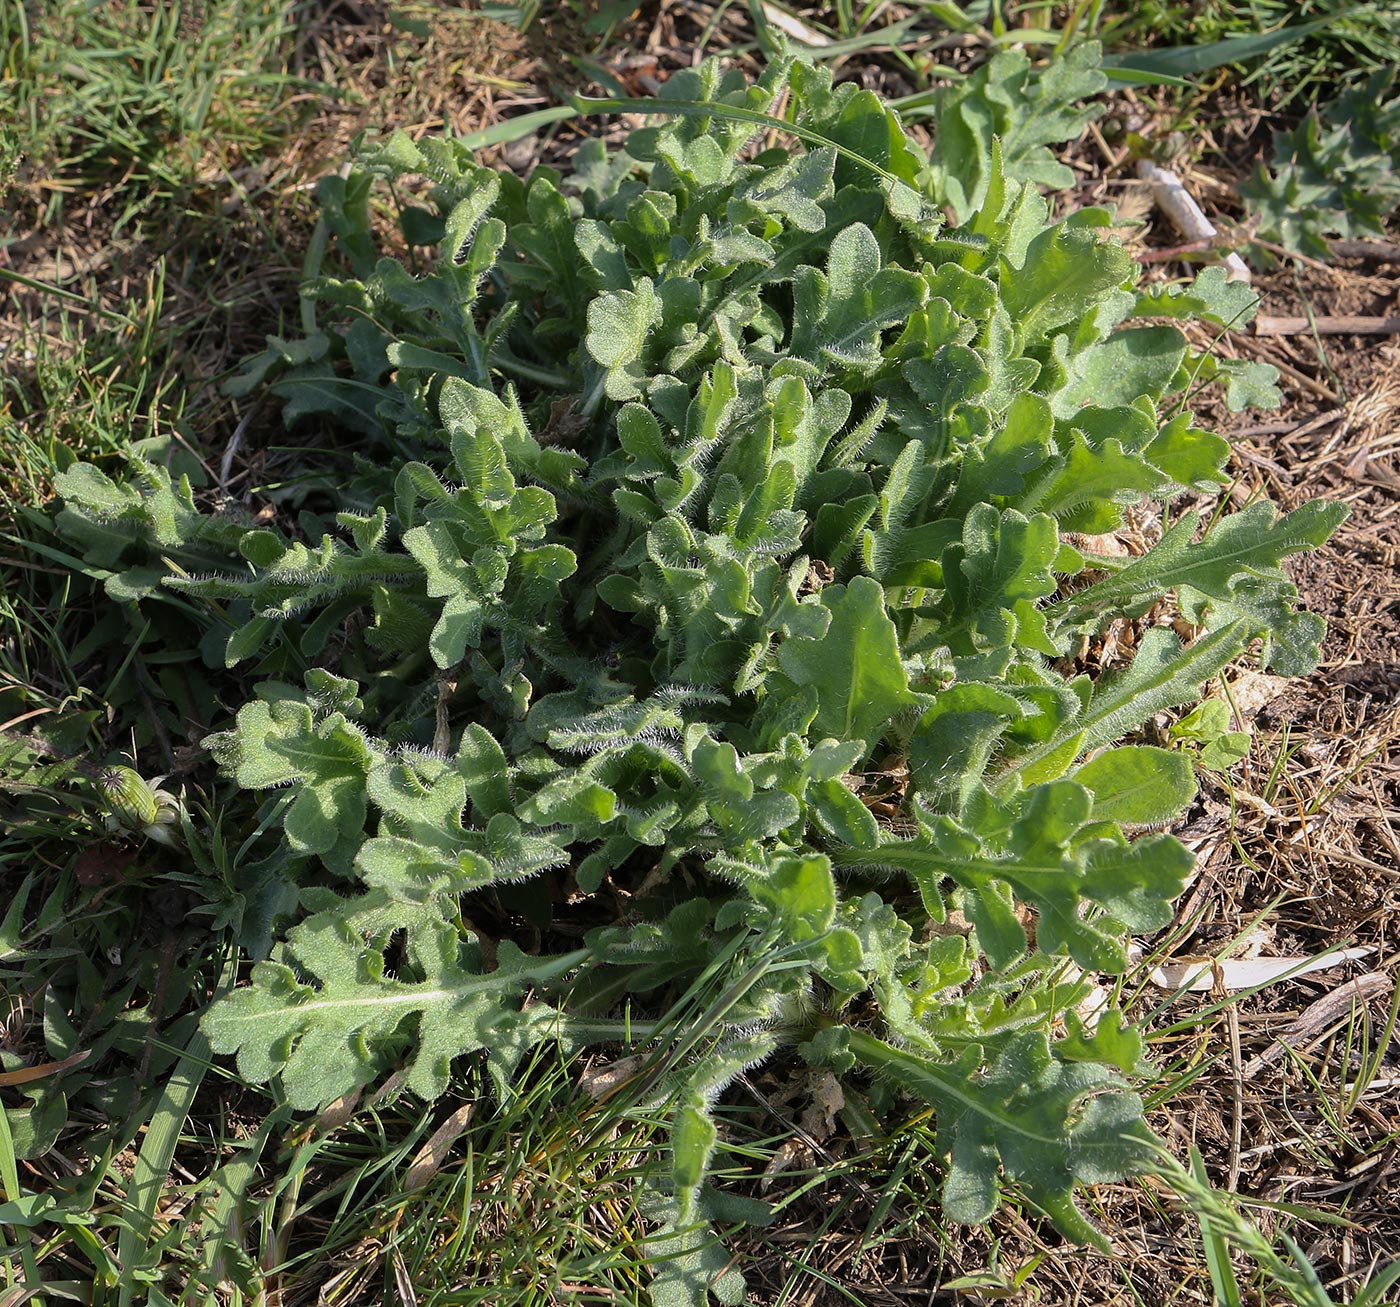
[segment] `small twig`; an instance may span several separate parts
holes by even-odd
[[[234,460],[256,409],[252,408],[240,418],[223,453],[219,469],[218,484],[225,494],[229,494],[229,481]]]
[[[1331,243],[1332,253],[1341,257],[1360,258],[1389,263],[1400,263],[1400,244],[1382,241],[1358,240],[1338,240]]]
[[[1090,134],[1098,147],[1109,170],[1117,171],[1130,151],[1127,146],[1122,147],[1116,152],[1110,147],[1096,122],[1091,121],[1088,126]]]
[[[1261,315],[1254,321],[1254,333],[1259,336],[1278,336],[1303,335],[1315,333],[1327,335],[1346,334],[1369,335],[1387,335],[1400,333],[1400,317],[1355,316],[1345,315],[1318,316],[1310,319],[1305,317],[1274,317]]]
[[[1221,238],[1217,236],[1192,241],[1174,246],[1149,250],[1135,256],[1141,263],[1159,263],[1172,261],[1196,253],[1219,251],[1221,244]]]
[[[1301,424],[1293,422],[1281,422],[1256,425],[1232,431],[1230,436],[1236,440],[1255,437],[1288,434],[1294,433]]]
[[[1282,259],[1287,259],[1318,270],[1335,274],[1335,270],[1326,262],[1309,256],[1283,245],[1263,238],[1256,234],[1249,237],[1250,243],[1256,245]]]
[[[1333,389],[1317,379],[1278,357],[1270,355],[1265,359],[1286,376],[1334,405],[1340,402],[1341,396]]]
[[[1344,1017],[1358,1005],[1364,1005],[1391,985],[1391,978],[1384,972],[1370,972],[1356,978],[1320,997],[1303,1010],[1284,1033],[1245,1066],[1243,1072],[1245,1079],[1252,1079],[1267,1066],[1276,1061],[1290,1049],[1321,1033],[1334,1021]]]
[[[20,737],[14,728],[26,721],[47,714],[53,710],[48,707],[42,706],[11,718],[4,723],[0,725],[0,733],[13,735],[17,738],[28,738]]]
[[[1296,439],[1311,435],[1331,424],[1347,418],[1347,411],[1342,408],[1335,408],[1324,412],[1296,425],[1290,435]]]
[[[1235,443],[1233,447],[1235,454],[1254,465],[1261,467],[1277,476],[1283,481],[1291,483],[1294,478],[1294,474],[1275,461],[1243,445]],[[1284,427],[1283,431],[1291,431],[1292,427]]]
[[[1243,1094],[1243,1062],[1240,1037],[1238,1005],[1230,1002],[1225,1009],[1233,1073],[1230,1078],[1231,1100],[1231,1114],[1226,1191],[1232,1193],[1237,1191],[1240,1174],[1244,1107]],[[1217,997],[1224,997],[1226,992],[1222,986]]]

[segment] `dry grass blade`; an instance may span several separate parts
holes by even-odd
[[[1268,1066],[1284,1057],[1288,1050],[1321,1037],[1331,1025],[1355,1012],[1357,1007],[1389,991],[1394,983],[1393,977],[1384,972],[1370,972],[1355,978],[1332,992],[1323,995],[1309,1004],[1275,1040],[1272,1044],[1246,1064],[1243,1073],[1246,1079],[1254,1079]]]
[[[0,1073],[0,1087],[27,1084],[52,1076],[60,1075],[63,1071],[80,1064],[90,1055],[91,1050],[83,1049],[59,1061],[52,1061]]]

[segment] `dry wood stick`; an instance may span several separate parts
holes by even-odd
[[[1275,317],[1262,315],[1255,319],[1254,333],[1259,336],[1286,336],[1316,333],[1326,335],[1342,334],[1385,335],[1400,333],[1400,316],[1383,317],[1371,316],[1333,315],[1306,317]]]
[[[1376,240],[1339,240],[1331,242],[1332,253],[1345,257],[1366,258],[1381,262],[1400,263],[1400,244]]]

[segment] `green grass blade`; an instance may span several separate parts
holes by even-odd
[[[1243,1299],[1230,1257],[1229,1243],[1203,1209],[1196,1213],[1201,1232],[1203,1253],[1207,1264],[1215,1302],[1223,1307],[1243,1307]],[[1202,1187],[1209,1187],[1209,1181],[1200,1152],[1193,1147],[1191,1151],[1191,1169],[1194,1177]]]
[[[1103,71],[1110,81],[1119,85],[1146,86],[1168,86],[1180,89],[1189,89],[1193,84],[1186,78],[1162,72],[1148,72],[1129,67],[1112,67],[1105,65]]]
[[[510,118],[484,129],[461,136],[458,141],[467,148],[474,150],[486,148],[493,145],[510,143],[529,135],[548,125],[575,117],[581,111],[572,105],[559,105]]]
[[[15,1149],[6,1110],[0,1105],[0,1183],[3,1187],[0,1196],[7,1203],[18,1203],[22,1196]],[[15,1236],[24,1270],[26,1284],[39,1284],[39,1272],[33,1249],[26,1230],[15,1226]]]
[[[1302,1291],[1299,1299],[1304,1303],[1322,1307],[1330,1302],[1330,1297],[1315,1268],[1304,1250],[1287,1230],[1280,1230],[1278,1239],[1289,1255],[1299,1280]]]
[[[1382,1307],[1385,1302],[1395,1300],[1385,1297],[1400,1281],[1400,1259],[1397,1259],[1382,1269],[1367,1282],[1358,1292],[1353,1301],[1353,1307]]]
[[[255,1178],[267,1144],[290,1120],[292,1113],[286,1105],[279,1105],[263,1120],[253,1138],[247,1142],[236,1156],[217,1170],[212,1178],[217,1187],[218,1197],[205,1227],[211,1232],[206,1239],[202,1256],[204,1271],[213,1284],[222,1284],[226,1279],[226,1261],[230,1249],[238,1245],[243,1207],[248,1201],[249,1187]],[[220,1295],[211,1289],[204,1301],[206,1307],[219,1307]]]
[[[134,327],[135,323],[128,315],[117,312],[95,302],[87,296],[79,294],[57,285],[30,277],[10,269],[0,267],[0,277],[24,287],[82,307],[111,321]]]
[[[977,21],[968,16],[959,5],[949,0],[915,0],[916,7],[923,13],[942,23],[953,32],[965,34],[975,33],[981,30]]]
[[[1106,72],[1116,69],[1148,74],[1188,77],[1262,56],[1292,44],[1335,22],[1340,15],[1336,14],[1268,32],[1228,38],[1203,45],[1111,55],[1105,56],[1102,62]]]
[[[139,1282],[134,1273],[151,1238],[157,1206],[169,1176],[179,1138],[197,1092],[214,1056],[202,1027],[195,1022],[184,1053],[171,1074],[152,1113],[134,1168],[128,1195],[128,1208],[118,1241],[118,1261],[123,1273],[118,1300],[119,1307],[132,1307]],[[230,973],[221,989],[232,981]]]

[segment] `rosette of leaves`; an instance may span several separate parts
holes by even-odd
[[[654,1055],[630,1092],[674,1112],[673,1176],[658,1200],[670,1300],[739,1292],[701,1236],[715,1099],[738,1071],[785,1048],[854,1080],[872,1071],[935,1108],[950,1217],[985,1220],[1007,1181],[1072,1239],[1103,1242],[1074,1201],[1075,1187],[1139,1170],[1153,1153],[1130,1082],[1143,1050],[1116,1012],[1086,1030],[1073,1015],[1086,972],[1121,972],[1127,934],[1164,927],[1193,860],[1161,827],[1194,795],[1190,760],[1133,738],[1154,714],[1199,702],[1201,685],[1252,645],[1280,673],[1313,665],[1323,624],[1297,608],[1282,560],[1324,542],[1344,514],[1336,505],[1175,513],[1158,545],[1132,559],[1084,548],[1143,499],[1167,502],[1223,484],[1227,443],[1193,425],[1181,396],[1211,369],[1169,319],[1238,323],[1251,306],[1212,269],[1185,288],[1147,293],[1098,208],[1054,220],[1032,183],[1009,183],[995,148],[975,211],[951,229],[930,200],[930,165],[880,99],[806,64],[781,62],[753,86],[713,63],[677,75],[621,152],[584,144],[567,176],[539,167],[526,181],[485,169],[453,141],[392,136],[319,192],[340,261],[303,288],[316,328],[303,340],[270,342],[240,383],[271,386],[297,421],[317,420],[362,455],[332,501],[307,494],[295,525],[201,525],[189,491],[150,466],[121,481],[86,468],[60,478],[67,516],[104,541],[120,525],[129,566],[155,566],[180,532],[231,544],[222,568],[165,575],[159,591],[208,602],[211,663],[251,671],[257,693],[207,745],[299,869],[298,919],[204,1020],[213,1047],[308,1110],[401,1067],[412,1092],[442,1094],[456,1058],[483,1058],[507,1095],[515,1066],[533,1045],[635,1042]],[[1082,642],[1121,617],[1144,619],[1131,664],[1095,679],[1074,662]],[[421,177],[420,201],[397,210],[404,253],[380,252],[371,211]],[[1200,631],[1189,644],[1153,619],[1170,596]],[[1269,380],[1240,370],[1225,377],[1243,395]]]
[[[1294,129],[1274,133],[1272,163],[1261,166],[1240,188],[1249,212],[1257,221],[1259,235],[1295,252],[1322,259],[1331,258],[1331,240],[1386,236],[1386,222],[1400,205],[1400,93],[1396,89],[1394,68],[1375,72],[1364,85],[1335,98],[1320,109],[1314,106]]]

